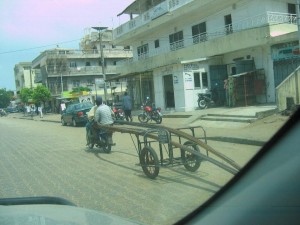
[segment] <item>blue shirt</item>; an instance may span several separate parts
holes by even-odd
[[[132,104],[131,97],[127,95],[126,94],[123,98],[123,109],[126,110],[132,110]]]

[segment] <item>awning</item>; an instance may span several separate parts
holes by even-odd
[[[120,79],[126,78],[134,76],[141,74],[142,73],[135,72],[134,73],[124,74],[125,75],[120,75],[110,78],[106,79],[106,81],[114,81]]]
[[[122,15],[123,14],[140,14],[145,11],[147,10],[146,7],[146,0],[135,0],[135,1],[125,8],[122,12],[117,15],[118,16]]]
[[[232,77],[238,77],[252,74],[257,72],[259,70],[253,70],[255,71],[250,71],[237,74],[233,75],[229,75]]]
[[[208,60],[211,59],[206,57],[204,58],[200,58],[189,60],[185,60],[181,61],[181,64],[185,64],[190,63],[199,62]]]

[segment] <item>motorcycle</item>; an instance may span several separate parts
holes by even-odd
[[[7,112],[3,109],[0,109],[0,116],[2,117],[3,116],[7,116]]]
[[[209,107],[212,107],[216,105],[218,100],[218,93],[216,88],[215,88],[210,91],[206,90],[205,93],[198,93],[198,98],[197,103],[198,101],[198,107],[201,109],[205,109]]]
[[[125,115],[123,109],[119,108],[118,108],[115,106],[113,106],[113,109],[112,109],[114,113],[115,119],[118,120],[123,120],[121,121],[125,120]]]
[[[93,149],[94,146],[101,148],[102,148],[105,153],[110,153],[111,151],[112,146],[116,145],[113,143],[112,136],[112,132],[107,129],[103,128],[104,129],[97,129],[97,138],[95,138],[95,136],[93,133],[93,128],[89,129],[87,129],[86,133],[86,137],[87,145],[89,149]]]
[[[159,124],[162,122],[162,117],[161,108],[159,107],[154,107],[154,104],[152,107],[147,104],[147,102],[145,102],[141,107],[141,109],[144,111],[138,115],[138,120],[142,123],[146,123],[151,120],[155,121],[158,125]]]

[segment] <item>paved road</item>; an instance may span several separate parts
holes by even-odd
[[[169,224],[174,222],[214,194],[225,183],[231,178],[231,174],[207,162],[203,162],[199,170],[194,173],[189,172],[182,166],[162,168],[157,179],[153,180],[146,177],[142,171],[141,167],[137,165],[138,161],[137,154],[130,135],[118,133],[114,133],[114,140],[117,144],[113,149],[111,155],[100,152],[87,152],[85,145],[85,127],[64,127],[57,123],[17,119],[3,116],[0,120],[0,156],[1,160],[0,169],[0,197],[43,196],[56,196],[66,198],[79,206],[99,210],[135,220],[147,224]],[[257,146],[243,146],[236,144],[211,142],[212,146],[233,158],[240,164],[244,164],[257,150]]]

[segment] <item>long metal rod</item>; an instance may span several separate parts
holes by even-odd
[[[162,128],[167,130],[170,132],[187,139],[202,147],[216,156],[223,160],[231,166],[229,166],[224,164],[216,160],[190,148],[177,142],[171,140],[170,143],[171,145],[189,152],[202,158],[231,173],[236,174],[242,168],[238,164],[231,159],[219,152],[214,149],[198,139],[184,132],[178,130],[163,126],[159,125],[155,125],[145,124],[130,122],[123,121],[119,124],[127,124],[133,126],[138,126],[139,128],[133,129],[129,127],[123,127],[115,125],[113,126],[98,125],[97,128],[105,128],[110,130],[114,132],[129,133],[142,136],[148,131],[140,128],[156,128],[157,129]],[[148,134],[148,137],[155,140],[158,140],[158,136],[154,134]]]

